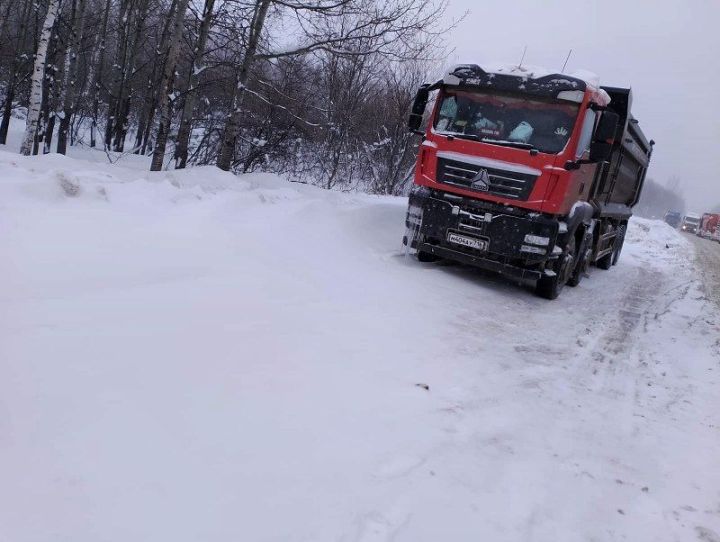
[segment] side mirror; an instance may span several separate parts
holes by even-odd
[[[620,118],[618,114],[614,112],[605,110],[603,113],[596,128],[594,139],[597,142],[603,142],[611,145],[615,139]]]
[[[612,144],[606,143],[602,141],[594,141],[590,147],[590,151],[589,162],[596,163],[606,161],[610,156],[612,148]]]
[[[415,132],[418,131],[422,124],[422,120],[427,104],[429,96],[429,84],[424,84],[419,88],[415,97],[408,123],[408,127],[411,132]]]
[[[610,156],[612,150],[612,146],[615,139],[620,118],[618,114],[614,112],[605,110],[602,115],[595,130],[593,141],[590,147],[590,161],[595,163],[607,160]]]

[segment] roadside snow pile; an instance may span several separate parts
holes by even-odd
[[[692,269],[694,265],[692,254],[692,245],[689,240],[669,225],[659,220],[651,220],[638,217],[632,217],[626,236],[626,244],[623,250],[623,257],[628,256],[643,264],[658,267],[663,265],[682,269],[688,276],[692,276]]]
[[[720,532],[717,489],[720,485],[718,365],[703,300],[697,294],[690,246],[659,223],[633,219],[621,262],[609,272],[596,270],[577,288],[567,288],[557,302],[547,302],[506,281],[458,266],[418,264],[400,250],[406,200],[327,192],[260,174],[237,178],[212,168],[153,173],[56,156],[26,158],[0,151],[0,439],[0,539],[17,542],[66,539],[81,542],[236,540],[339,541],[689,540],[700,534],[709,540]]]
[[[691,245],[686,238],[679,234],[679,232],[664,222],[659,220],[652,220],[634,216],[632,219],[632,224],[627,233],[627,241],[634,245],[643,245],[648,247],[648,249],[657,249],[665,245],[668,247],[675,246],[689,247]]]

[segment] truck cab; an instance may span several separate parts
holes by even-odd
[[[561,74],[537,73],[519,68],[489,70],[473,64],[451,67],[442,80],[419,88],[408,126],[422,136],[409,203],[404,242],[416,250],[419,259],[449,258],[525,281],[534,281],[539,295],[554,299],[565,284],[577,285],[591,262],[608,268],[617,258],[631,208],[639,199],[652,145],[643,136],[630,112],[631,96],[630,89],[603,88],[584,79]],[[419,130],[432,92],[437,92],[424,132]]]
[[[697,235],[704,238],[720,241],[720,213],[703,213],[700,224],[698,228]]]
[[[700,215],[694,214],[689,214],[684,216],[681,227],[681,231],[693,234],[697,234],[699,228],[701,223],[701,219]]]
[[[667,224],[676,229],[680,227],[682,220],[682,213],[678,211],[669,210],[664,216],[664,220]]]

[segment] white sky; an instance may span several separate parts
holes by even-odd
[[[524,46],[528,47],[524,63],[560,70],[569,50],[574,49],[566,71],[570,72],[582,68],[598,74],[602,84],[633,87],[633,111],[647,137],[657,141],[648,176],[663,182],[673,175],[679,176],[689,209],[701,212],[720,204],[720,0],[450,0],[450,15],[457,16],[467,9],[471,12],[448,37],[455,50],[451,61],[479,63],[494,62],[516,63],[520,60]]]

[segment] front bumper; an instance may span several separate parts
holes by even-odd
[[[419,189],[410,195],[407,222],[408,229],[417,233],[412,243],[413,247],[419,250],[519,279],[524,280],[538,280],[542,275],[545,262],[557,256],[557,251],[553,251],[558,238],[559,222],[541,215],[484,201],[458,197],[441,192]],[[449,231],[468,237],[483,239],[488,242],[487,250],[481,251],[447,241]]]

